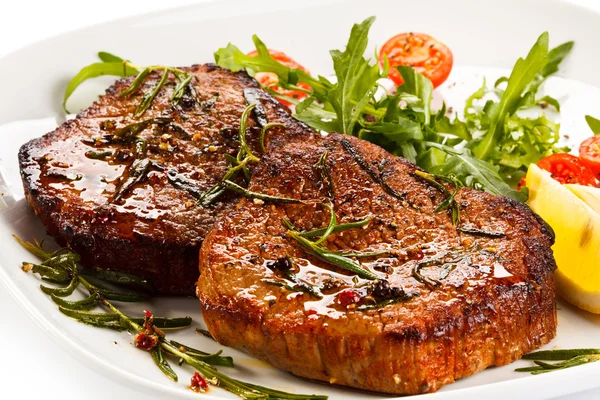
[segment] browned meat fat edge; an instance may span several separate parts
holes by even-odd
[[[273,258],[285,253],[308,259],[316,265],[332,268],[302,251],[291,239],[279,239],[282,231],[275,220],[282,215],[308,222],[306,230],[324,226],[327,219],[324,214],[308,214],[298,218],[290,205],[261,204],[245,199],[220,219],[206,239],[201,249],[198,293],[204,318],[210,332],[220,344],[243,350],[277,367],[302,377],[365,390],[398,394],[415,394],[436,391],[442,386],[494,365],[504,365],[549,342],[556,335],[557,319],[553,272],[556,267],[551,249],[554,239],[552,230],[524,204],[469,189],[461,189],[457,197],[459,204],[470,203],[462,212],[462,220],[469,222],[499,219],[498,226],[507,227],[507,238],[483,241],[484,245],[499,244],[498,257],[507,256],[508,249],[518,249],[520,253],[512,255],[516,261],[509,271],[522,278],[522,282],[504,278],[468,282],[467,286],[443,287],[410,301],[422,301],[414,314],[402,310],[403,303],[387,306],[385,310],[347,311],[341,322],[324,316],[312,321],[306,314],[303,301],[312,300],[307,293],[299,297],[305,300],[281,300],[285,297],[260,281],[262,268],[259,260],[254,267],[246,261],[261,254],[260,243],[277,243],[281,247]],[[407,175],[415,166],[359,139],[333,134],[325,139],[314,138],[272,150],[256,170],[250,184],[250,190],[291,197],[313,198],[322,193],[309,185],[311,162],[300,159],[302,154],[313,154],[312,159],[319,156],[316,148],[326,149],[336,156],[341,141],[349,141],[374,166],[384,159],[391,171],[389,185],[400,192],[407,187],[402,182],[417,186]],[[333,239],[328,242],[336,248],[358,250],[352,247],[370,233],[362,231],[352,239]],[[432,196],[436,205],[441,199],[428,190],[423,197],[421,187],[409,187],[408,198],[418,201]],[[354,179],[354,185],[367,185],[368,177],[355,172],[351,177],[340,175],[346,181]],[[295,175],[305,188],[300,194],[292,183],[288,192],[284,192],[286,179],[292,180]],[[448,230],[449,215],[435,215],[440,230]],[[357,210],[336,203],[338,218]],[[267,294],[277,298],[272,305],[261,299]],[[337,164],[349,169],[347,160],[341,157]],[[345,183],[333,176],[334,185]],[[284,160],[295,160],[288,168]],[[387,196],[382,203],[396,201]],[[277,177],[268,175],[279,169]]]
[[[195,197],[162,181],[161,186],[144,181],[135,186],[150,196],[148,202],[156,209],[162,205],[166,212],[156,220],[145,220],[142,216],[121,211],[108,199],[111,194],[98,194],[96,203],[85,203],[78,192],[69,188],[53,189],[54,180],[38,179],[42,167],[37,157],[52,150],[57,158],[66,157],[71,148],[80,153],[89,148],[77,147],[79,140],[110,133],[99,128],[103,121],[114,122],[120,126],[157,117],[169,117],[194,136],[193,140],[172,138],[179,150],[171,154],[162,153],[158,150],[152,154],[153,159],[189,173],[196,169],[206,171],[197,182],[206,190],[221,179],[228,167],[222,153],[235,154],[238,148],[237,135],[240,117],[247,104],[243,91],[248,88],[256,90],[264,105],[269,122],[281,122],[287,125],[286,133],[293,135],[309,129],[291,117],[287,108],[259,89],[259,84],[243,72],[233,73],[210,64],[182,68],[196,75],[193,85],[203,105],[195,104],[189,110],[180,105],[177,109],[171,106],[170,97],[175,82],[173,76],[142,117],[134,119],[133,114],[144,92],[160,78],[160,71],[152,73],[146,80],[141,90],[126,98],[119,97],[135,77],[120,79],[93,105],[48,134],[24,144],[19,151],[20,170],[27,202],[59,245],[68,247],[82,256],[82,264],[91,267],[115,270],[134,274],[150,279],[161,294],[178,295],[194,295],[198,272],[198,256],[200,244],[219,214],[234,206],[238,199],[237,195],[227,194],[221,197],[213,208],[192,207],[179,211],[184,204],[194,205]],[[248,137],[252,146],[256,146],[258,127],[253,115],[249,124]],[[98,161],[87,159],[80,154],[82,170],[90,169]],[[112,217],[106,222],[98,222],[98,210]],[[269,131],[267,143],[273,135],[284,136],[278,127]],[[149,140],[159,140],[152,136],[151,127],[142,133]],[[73,140],[74,146],[66,149],[59,147]],[[187,158],[180,162],[177,153],[185,153]],[[195,151],[199,154],[197,162],[193,157]],[[212,107],[205,106],[216,99]],[[211,145],[218,148],[213,154]]]

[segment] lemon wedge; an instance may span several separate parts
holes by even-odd
[[[597,213],[600,214],[600,188],[593,187],[580,185],[576,184],[565,184],[564,186],[567,188],[583,201],[589,206]]]
[[[532,164],[529,168],[526,179],[526,184],[530,191],[528,205],[552,227],[556,235],[556,241],[553,247],[554,254],[558,268],[556,274],[556,283],[559,294],[568,301],[580,308],[591,312],[600,314],[600,211],[600,207],[600,200],[596,203],[595,199],[600,199],[600,194],[594,191],[583,189],[577,185],[562,185],[553,179],[549,173]]]

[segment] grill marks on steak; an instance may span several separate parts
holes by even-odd
[[[241,349],[276,366],[300,376],[363,389],[400,394],[431,392],[444,385],[493,365],[504,365],[553,339],[557,325],[553,272],[555,264],[550,247],[554,239],[550,228],[521,203],[462,187],[456,197],[461,213],[459,226],[466,231],[478,230],[497,233],[493,235],[459,232],[447,212],[433,212],[445,198],[439,191],[413,174],[417,167],[369,143],[350,137],[332,134],[327,137],[309,133],[300,140],[292,139],[273,147],[254,170],[249,189],[255,192],[306,200],[327,200],[332,187],[338,224],[371,218],[370,225],[330,235],[325,244],[331,250],[362,252],[389,249],[389,254],[363,259],[361,265],[378,275],[395,294],[412,293],[413,298],[377,309],[360,311],[354,302],[341,301],[343,292],[351,290],[384,298],[384,288],[363,279],[353,279],[351,274],[309,254],[296,242],[287,236],[282,220],[287,217],[301,232],[325,227],[330,214],[319,205],[273,203],[243,199],[217,222],[201,248],[198,294],[206,323],[212,335],[222,344]],[[282,279],[272,264],[286,255],[294,258],[296,277],[321,289],[323,298],[271,285],[264,280]],[[315,165],[326,150],[331,186],[324,184],[321,172]],[[415,270],[421,264],[420,274],[432,282],[416,279]],[[362,298],[358,304],[370,304],[372,300]]]
[[[119,80],[92,106],[51,133],[27,143],[20,149],[19,160],[27,201],[59,244],[68,246],[82,256],[84,265],[128,272],[151,279],[161,294],[193,294],[198,274],[198,258],[199,246],[218,215],[233,207],[238,198],[231,194],[224,194],[213,207],[205,208],[195,205],[196,197],[221,179],[230,166],[223,154],[235,155],[239,147],[238,136],[240,117],[247,104],[244,94],[245,89],[262,99],[268,121],[284,123],[288,134],[303,133],[307,128],[290,117],[286,109],[259,89],[257,83],[244,73],[235,73],[210,65],[196,65],[185,69],[194,75],[193,84],[199,104],[187,94],[176,108],[172,107],[170,98],[176,84],[172,75],[144,115],[134,120],[133,115],[144,93],[150,90],[160,78],[162,71],[151,73],[138,91],[126,98],[118,97],[130,84],[133,77]],[[162,123],[148,124],[138,135],[147,142],[146,156],[147,170],[130,189],[115,197],[116,192],[128,178],[135,178],[127,171],[135,158],[135,143],[125,143],[109,139],[116,129],[157,118]],[[253,117],[249,123],[248,138],[254,147],[259,128]],[[283,128],[272,128],[266,138],[282,134]],[[111,155],[96,160],[104,152]]]

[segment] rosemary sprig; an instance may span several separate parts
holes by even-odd
[[[321,180],[327,188],[327,195],[332,202],[335,198],[335,194],[334,191],[333,182],[330,169],[327,163],[328,152],[324,151],[315,166],[315,167],[319,172],[321,176]]]
[[[155,317],[146,310],[143,318],[130,317],[121,311],[102,293],[106,290],[83,277],[77,265],[79,258],[75,253],[67,252],[63,249],[52,253],[45,251],[37,241],[33,243],[23,241],[15,236],[16,240],[26,249],[43,260],[41,264],[23,263],[22,270],[35,272],[44,278],[70,277],[70,284],[65,288],[50,288],[43,286],[44,290],[58,306],[60,312],[82,323],[97,327],[119,330],[127,330],[135,334],[134,345],[140,349],[148,351],[157,366],[165,376],[174,381],[178,381],[178,375],[173,371],[165,355],[174,356],[196,369],[208,383],[222,388],[245,399],[260,399],[327,400],[326,396],[294,394],[279,391],[233,379],[217,370],[213,365],[233,367],[232,357],[221,356],[221,352],[210,354],[167,339],[162,329],[174,329],[191,325],[191,318],[165,318]],[[87,289],[89,297],[78,301],[70,301],[63,298],[72,293],[80,285]],[[107,312],[100,313],[88,311],[95,307],[103,307]],[[132,278],[128,276],[124,281],[128,282]]]
[[[451,208],[452,222],[454,226],[458,225],[460,218],[460,208],[455,199],[455,197],[458,192],[461,183],[453,176],[440,176],[431,174],[417,169],[414,171],[414,175],[430,184],[447,197],[435,208],[434,212],[439,212]],[[442,183],[441,184],[435,179],[439,179],[454,184],[454,190],[451,194]]]
[[[240,192],[236,187],[229,187],[227,182],[235,179],[241,171],[248,182],[250,175],[246,165],[251,162],[258,162],[259,158],[252,153],[248,145],[246,138],[246,133],[250,112],[258,106],[257,103],[250,103],[244,110],[241,116],[239,129],[238,133],[240,145],[238,152],[235,158],[229,155],[224,156],[229,161],[231,166],[222,179],[198,198],[198,203],[204,207],[208,207],[220,196],[228,189]]]
[[[583,348],[583,349],[548,350],[535,352],[524,355],[523,359],[534,361],[535,366],[515,369],[518,372],[529,372],[535,375],[573,367],[598,361],[600,361],[600,349]],[[556,363],[549,363],[545,361],[561,361]]]
[[[251,191],[229,180],[225,180],[223,183],[226,188],[241,194],[246,197],[260,200],[270,202],[275,202],[297,204],[309,204],[308,202],[303,200],[285,197],[274,196],[257,192]]]
[[[314,231],[302,233],[296,230],[289,220],[285,219],[282,221],[288,228],[287,234],[301,245],[304,249],[318,258],[328,263],[356,274],[361,278],[373,280],[378,279],[377,275],[363,268],[359,262],[349,257],[364,256],[367,254],[358,253],[356,254],[346,254],[329,250],[322,243],[337,229],[338,232],[356,227],[357,223],[351,224],[347,224],[341,230],[341,225],[337,225],[337,220],[332,206],[326,203],[322,203],[323,207],[330,212],[330,220],[327,226],[322,232],[319,239],[315,241],[309,240],[305,235],[309,234],[309,237],[315,237]],[[375,253],[369,253],[370,256]]]
[[[127,97],[138,91],[147,76],[153,71],[162,69],[163,73],[158,83],[145,93],[134,114],[134,118],[140,118],[150,106],[167,81],[170,73],[174,75],[178,82],[171,97],[171,102],[173,107],[177,107],[179,103],[187,91],[193,92],[193,88],[190,84],[193,78],[192,74],[182,70],[173,67],[161,66],[151,66],[143,68],[135,65],[127,61],[123,61],[124,65],[130,68],[140,71],[129,87],[118,96],[123,97]]]
[[[372,217],[368,217],[364,219],[354,222],[339,224],[334,227],[331,233],[337,233],[345,231],[351,229],[360,228],[366,226],[370,221]],[[301,236],[307,238],[311,238],[323,236],[327,228],[321,228],[310,231],[300,232],[299,233]],[[284,222],[290,229],[296,230],[289,220],[285,219]]]

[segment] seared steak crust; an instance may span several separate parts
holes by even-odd
[[[364,297],[359,304],[348,304],[341,293],[349,288],[360,293],[370,282],[352,279],[352,274],[314,257],[286,234],[285,217],[299,230],[306,231],[326,227],[330,213],[318,204],[290,204],[243,199],[218,220],[201,248],[198,294],[208,329],[219,343],[240,349],[298,376],[374,391],[402,394],[432,392],[444,385],[494,365],[508,364],[553,339],[557,324],[553,272],[556,266],[550,248],[554,240],[552,230],[524,204],[462,187],[455,198],[460,208],[459,229],[453,225],[449,211],[434,211],[446,197],[431,184],[414,175],[416,166],[374,145],[355,138],[334,134],[325,137],[313,133],[301,140],[289,139],[280,146],[273,146],[254,172],[249,189],[255,192],[298,199],[332,201],[339,224],[372,218],[367,226],[330,235],[325,244],[331,250],[359,252],[389,250],[388,254],[361,259],[362,264],[399,293],[412,294],[412,299],[361,312],[356,306],[373,301]],[[294,257],[296,277],[321,288],[323,298],[273,285],[265,280],[283,280],[272,265],[285,256]],[[326,150],[331,187],[316,165]]]
[[[172,75],[144,115],[136,119],[133,115],[144,93],[149,91],[160,78],[162,71],[153,72],[135,94],[125,98],[118,96],[132,83],[133,77],[119,80],[92,106],[54,131],[23,145],[19,153],[20,169],[28,203],[58,243],[80,254],[84,265],[128,272],[148,278],[153,281],[159,293],[193,295],[198,273],[199,246],[218,215],[231,208],[237,201],[236,195],[224,194],[213,206],[204,208],[195,204],[197,193],[207,190],[222,178],[229,166],[223,154],[235,155],[239,146],[238,133],[240,117],[247,104],[243,89],[259,90],[256,82],[243,72],[235,73],[207,64],[184,68],[195,76],[192,83],[199,101],[194,102],[189,91],[175,108],[170,101],[176,82]],[[138,135],[147,142],[147,159],[152,163],[141,180],[115,201],[115,192],[130,175],[126,170],[134,161],[135,143],[122,143],[95,139],[110,136],[117,129],[154,118],[163,118],[162,123],[149,125]],[[284,122],[291,131],[305,131],[306,127],[289,116],[289,112],[272,98],[263,94],[268,122]],[[192,190],[174,186],[169,181],[167,173],[192,185]],[[248,135],[253,146],[259,127],[251,120]],[[272,128],[269,134],[277,134],[280,128]]]

